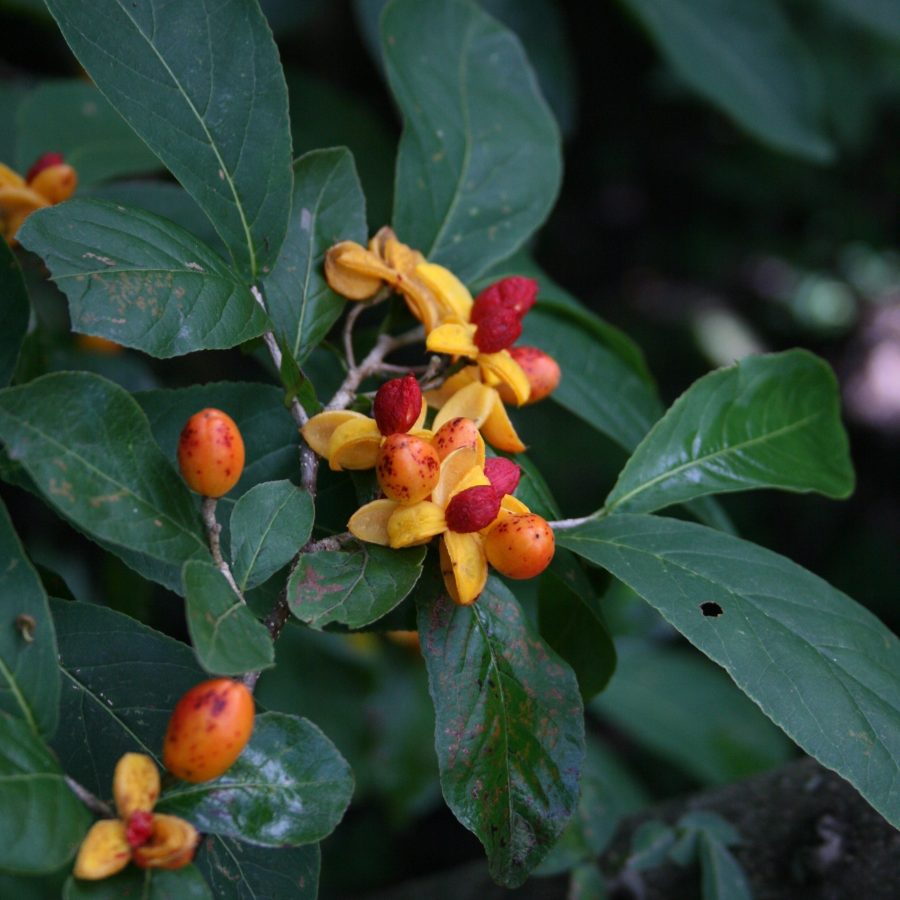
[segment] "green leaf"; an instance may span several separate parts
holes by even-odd
[[[146,417],[129,394],[111,382],[89,373],[54,373],[0,393],[0,438],[5,442],[10,458],[21,463],[46,501],[88,535],[102,541],[113,553],[122,548],[161,564],[164,572],[179,571],[187,558],[208,556],[198,517],[189,492],[153,440]]]
[[[309,538],[314,520],[314,504],[310,494],[286,480],[258,484],[240,498],[232,511],[230,526],[234,577],[242,591],[259,585],[290,561]]]
[[[234,592],[223,574],[213,564],[200,560],[194,560],[184,564],[183,579],[187,621],[192,643],[200,663],[210,673],[224,675],[238,675],[249,671],[266,668],[274,664],[274,650],[272,640],[265,626],[257,620],[248,607]]]
[[[202,842],[196,858],[196,864],[211,886],[217,900],[255,900],[262,897],[273,898],[284,897],[293,900],[317,900],[321,851],[317,843],[297,848],[263,848],[215,835],[209,835]]]
[[[330,834],[343,816],[353,792],[353,779],[348,765],[329,739],[309,720],[279,713],[270,712],[256,715],[252,738],[234,765],[220,778],[201,784],[180,783],[164,794],[158,805],[158,810],[188,818],[201,832],[237,838],[248,843],[271,847],[294,846],[317,842]]]
[[[75,200],[31,215],[17,235],[22,244],[42,257],[53,279],[68,298],[73,330],[105,337],[161,359],[205,349],[225,349],[259,335],[269,327],[268,317],[249,291],[216,253],[172,222],[142,210],[94,200]]]
[[[151,0],[136,7],[121,0],[99,0],[88,5],[72,0],[48,0],[47,5],[77,58],[107,99],[204,209],[218,231],[242,274],[252,280],[274,262],[286,233],[291,199],[291,151],[286,86],[271,32],[257,4],[231,1],[214,5],[208,0],[173,7],[162,0]]]
[[[21,270],[11,249],[5,241],[0,241],[0,310],[0,387],[8,384],[14,373],[23,341],[27,332],[30,313],[30,305],[26,287]]]
[[[604,875],[595,863],[587,863],[574,868],[571,873],[567,896],[567,900],[607,900],[608,896]]]
[[[0,851],[0,870],[21,874],[52,873],[71,858],[90,824],[88,813],[66,784],[63,773],[49,751],[24,722],[0,712]]]
[[[827,4],[854,20],[858,24],[868,28],[877,37],[894,41],[900,41],[900,13],[897,6],[896,0],[826,0]]]
[[[853,488],[853,469],[849,458],[847,438],[840,421],[839,394],[834,374],[824,362],[806,351],[794,350],[786,353],[749,357],[728,368],[715,371],[699,379],[673,405],[635,450],[607,499],[606,511],[649,512],[707,494],[768,487],[797,491],[817,491],[832,497],[846,497]]]
[[[818,72],[776,0],[755,0],[751,4],[733,0],[621,0],[641,22],[674,72],[691,88],[727,114],[739,126],[758,139],[778,149],[819,162],[826,162],[833,158],[833,149],[822,130],[820,119]]]
[[[98,797],[111,797],[113,769],[123,753],[133,751],[148,754],[160,764],[161,750],[169,718],[180,697],[190,688],[209,677],[198,665],[190,648],[122,614],[100,606],[51,600],[51,608],[56,626],[63,688],[59,727],[53,746],[67,772]]]
[[[64,886],[63,900],[161,900],[212,900],[212,892],[195,864],[177,870],[141,869],[131,865],[115,876],[98,881],[85,881],[70,877]]]
[[[381,20],[382,44],[390,86],[404,117],[404,130],[398,150],[393,225],[400,238],[423,252],[431,261],[447,266],[465,283],[519,247],[545,219],[557,195],[561,174],[560,136],[519,42],[513,34],[467,0],[394,0],[385,10]]]
[[[576,679],[570,669],[531,631],[514,597],[502,583],[491,577],[484,592],[472,607],[458,607],[446,595],[419,603],[419,630],[436,716],[435,739],[444,796],[452,812],[485,846],[492,878],[505,887],[519,886],[555,843],[577,805],[584,748],[584,723]]]
[[[605,691],[591,703],[591,708],[636,742],[682,769],[704,784],[725,784],[774,767],[792,758],[793,749],[790,743],[733,684],[722,672],[695,653],[675,648],[659,647],[623,639],[619,643],[619,656],[616,674]]]
[[[654,868],[662,864],[676,840],[676,833],[671,827],[658,820],[651,820],[644,822],[636,828],[632,836],[631,852],[625,864],[628,868],[638,871]]]
[[[725,846],[715,840],[707,832],[700,835],[700,859],[702,878],[702,900],[752,900],[752,893],[741,866]]]
[[[555,358],[561,367],[562,377],[559,385],[552,395],[552,399],[627,450],[633,450],[662,413],[662,408],[653,389],[631,363],[624,360],[617,348],[610,347],[598,333],[586,329],[580,315],[563,308],[544,309],[542,304],[532,310],[523,321],[523,335],[520,343],[534,345]]]
[[[421,574],[425,551],[423,547],[398,550],[357,541],[347,549],[336,551],[321,551],[303,554],[289,582],[287,598],[292,614],[313,628],[322,628],[329,623],[338,622],[352,629],[361,628],[381,618],[401,602],[410,592]]]
[[[324,276],[324,259],[326,250],[339,241],[350,240],[365,245],[367,240],[365,200],[351,153],[345,148],[311,151],[295,162],[294,195],[290,222],[284,250],[264,282],[266,301],[277,331],[296,361],[300,363],[322,339],[341,314],[346,301],[330,289]]]
[[[651,604],[688,639],[727,670],[740,688],[778,725],[808,753],[852,783],[873,806],[895,825],[900,824],[900,677],[900,642],[876,617],[825,582],[785,558],[741,539],[691,523],[649,516],[621,514],[557,533],[557,542],[612,572]]]
[[[3,600],[0,610],[0,710],[23,719],[35,734],[49,737],[56,731],[60,693],[60,678],[56,667],[57,655],[56,637],[45,591],[38,575],[25,553],[4,504],[0,502],[0,596]]]
[[[43,82],[29,93],[19,107],[16,119],[16,159],[18,171],[25,172],[43,154],[51,150],[62,153],[66,161],[76,169],[80,187],[122,176],[151,172],[160,169],[160,161],[135,134],[94,86],[79,80]]]

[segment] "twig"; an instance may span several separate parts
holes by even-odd
[[[216,515],[217,498],[204,497],[201,508],[202,516],[213,561],[242,603],[245,602],[243,595],[234,579],[229,566],[222,554],[220,543],[221,525],[217,522]]]
[[[355,355],[353,347],[353,332],[357,319],[368,306],[361,303],[357,303],[350,310],[345,321],[343,332],[343,343],[347,366],[349,370],[355,369],[356,365]]]
[[[70,776],[66,775],[65,782],[72,791],[85,806],[96,814],[106,818],[114,818],[115,815],[112,809],[104,802],[98,798]]]

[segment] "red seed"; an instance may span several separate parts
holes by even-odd
[[[153,817],[152,813],[148,811],[138,810],[131,815],[127,823],[126,830],[126,839],[129,845],[134,848],[144,845],[150,839],[153,829]]]
[[[454,496],[450,501],[445,511],[445,516],[448,530],[459,533],[466,533],[478,531],[490,525],[497,516],[500,509],[500,497],[491,485],[482,485],[465,489]]]
[[[414,424],[420,415],[422,403],[422,394],[416,378],[411,374],[401,378],[393,379],[383,384],[378,390],[374,399],[373,412],[376,423],[382,434],[386,436],[397,433],[406,433]]]
[[[469,321],[477,325],[484,315],[500,310],[512,312],[521,319],[535,303],[539,287],[536,280],[520,276],[509,276],[489,286],[476,297]]]
[[[57,152],[47,152],[38,158],[26,173],[26,182],[30,183],[40,172],[52,166],[63,164],[65,160],[62,154]]]
[[[519,482],[521,473],[520,467],[512,461],[502,457],[493,457],[485,460],[484,471],[486,476],[497,493],[501,498],[507,494],[513,494]]]
[[[495,353],[512,346],[521,334],[522,330],[521,320],[516,314],[508,310],[497,310],[485,315],[480,319],[475,332],[474,341],[479,350],[484,353]]]

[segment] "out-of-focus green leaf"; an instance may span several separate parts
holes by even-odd
[[[161,167],[160,161],[137,136],[93,85],[78,80],[43,82],[31,91],[20,105],[16,119],[16,165],[23,174],[43,154],[50,151],[63,153],[66,162],[76,169],[80,187],[122,176],[154,171]]]
[[[859,24],[871,30],[874,35],[880,38],[896,41],[900,41],[900,11],[895,0],[826,0],[827,4],[849,17]]]
[[[558,129],[537,87],[535,77],[515,36],[468,0],[392,0],[381,17],[382,44],[390,86],[406,122],[398,151],[393,222],[399,238],[421,250],[428,258],[449,268],[467,282],[520,246],[544,220],[555,199],[561,178],[560,143]]]
[[[309,538],[314,520],[314,506],[310,494],[286,480],[258,484],[240,498],[232,511],[230,527],[234,577],[242,591],[260,585],[291,560]]]
[[[365,202],[352,155],[344,148],[311,151],[295,162],[294,196],[289,227],[283,250],[264,282],[266,302],[277,332],[297,363],[301,363],[326,334],[342,312],[346,301],[330,289],[324,275],[324,259],[326,250],[339,241],[348,240],[365,245],[367,241]]]
[[[637,742],[706,784],[725,784],[777,766],[792,756],[792,745],[734,685],[724,674],[698,655],[680,649],[658,648],[636,642],[621,641],[617,674],[603,693],[592,702],[591,708]]]
[[[64,886],[63,900],[161,900],[212,900],[213,895],[196,865],[189,865],[176,870],[148,869],[143,870],[131,865],[115,876],[98,881],[85,881],[71,877]]]
[[[0,120],[7,122],[14,122],[19,108],[29,91],[28,82],[5,79],[0,84]],[[16,134],[14,128],[5,128],[0,131],[0,159],[10,164],[15,158],[15,148]],[[43,0],[39,3],[43,8]]]
[[[52,736],[57,727],[60,690],[60,680],[57,668],[57,648],[54,628],[45,591],[38,575],[25,553],[4,504],[0,501],[0,596],[3,600],[0,610],[0,710],[22,719],[36,735]]]
[[[264,848],[216,835],[208,835],[203,840],[197,853],[196,864],[212,888],[217,900],[256,900],[261,897],[276,898],[282,897],[294,900],[316,900],[319,880],[320,852],[318,843],[296,848]]]
[[[21,347],[27,331],[30,312],[30,305],[26,288],[21,271],[9,245],[4,241],[0,241],[0,309],[0,387],[8,384],[15,370]]]
[[[727,670],[739,687],[803,749],[850,782],[887,820],[900,825],[900,782],[897,777],[900,728],[900,642],[876,617],[822,580],[783,557],[738,538],[691,523],[652,516],[620,514],[557,533],[557,542],[608,570],[656,607],[683,635]]]
[[[781,150],[819,162],[828,162],[834,150],[823,132],[820,119],[818,71],[776,0],[755,0],[752,4],[733,0],[624,0],[623,4],[639,19],[673,70],[692,89],[726,113],[739,126],[758,139]]]
[[[71,858],[87,829],[89,822],[87,811],[68,786],[56,760],[25,722],[0,711],[0,866],[0,870],[21,874],[52,873]]]
[[[453,814],[484,843],[492,877],[503,886],[514,887],[522,883],[555,843],[576,807],[584,749],[584,726],[578,685],[571,670],[530,630],[514,597],[502,583],[491,577],[484,592],[472,607],[458,607],[445,595],[419,605],[419,633],[436,714],[435,739],[444,796]]]
[[[253,280],[275,261],[286,231],[291,199],[291,150],[285,81],[272,34],[257,3],[201,1],[175,6],[156,0],[134,6],[115,0],[97,0],[88,5],[68,0],[48,0],[47,4],[75,55],[108,100],[206,211],[243,274]]]
[[[348,765],[332,743],[317,727],[307,720],[284,714],[270,712],[256,715],[252,738],[238,759],[226,773],[213,781],[200,784],[180,783],[162,795],[157,809],[187,818],[202,832],[236,838],[252,844],[271,847],[295,846],[317,842],[330,834],[343,816],[353,792],[353,778]]]
[[[607,900],[608,895],[604,875],[595,863],[585,863],[574,868],[571,873],[567,896],[567,900]]]
[[[199,350],[228,348],[259,335],[270,327],[268,317],[249,291],[216,253],[174,223],[145,211],[94,200],[75,200],[31,214],[17,236],[22,244],[42,257],[56,283],[68,298],[73,330],[105,337],[162,359]]]
[[[333,622],[338,622],[352,628],[360,628],[378,620],[401,602],[412,589],[421,574],[425,550],[421,547],[397,550],[357,541],[346,549],[337,551],[321,551],[303,554],[288,586],[288,602],[292,612],[297,618],[316,629]]]
[[[838,386],[831,370],[822,360],[803,350],[793,350],[786,353],[749,357],[728,368],[715,371],[698,380],[673,405],[639,445],[627,463],[606,502],[606,511],[649,512],[707,494],[767,487],[798,491],[817,491],[832,497],[846,497],[853,488],[853,469],[849,459],[847,438],[840,421]]]
[[[650,820],[642,823],[635,830],[632,836],[631,852],[626,862],[627,866],[633,870],[640,871],[657,867],[664,862],[677,837],[674,829],[659,820]]]
[[[271,666],[274,662],[274,652],[272,640],[265,626],[257,620],[245,603],[235,594],[225,577],[213,564],[198,559],[184,564],[183,577],[187,621],[192,643],[201,665],[210,673],[224,675],[237,675]]]
[[[190,648],[122,614],[101,606],[51,600],[51,609],[56,625],[63,685],[60,726],[52,745],[67,772],[99,798],[111,797],[114,767],[123,753],[135,751],[148,754],[160,762],[163,740],[170,715],[182,694],[209,676],[198,665]]]
[[[146,418],[131,396],[109,381],[88,373],[57,373],[41,377],[25,385],[0,392],[0,434],[10,458],[21,463],[46,501],[74,524],[115,552],[119,547],[157,562],[165,573],[180,569],[186,559],[209,556],[191,496],[154,441]]]
[[[752,900],[752,893],[743,870],[737,861],[724,845],[715,840],[708,833],[702,833],[699,840],[703,900]]]

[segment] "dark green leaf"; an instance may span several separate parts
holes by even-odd
[[[296,848],[264,848],[209,834],[202,842],[195,862],[211,886],[217,900],[257,900],[261,898],[289,898],[293,900],[316,900],[319,880],[320,852],[318,843]]]
[[[324,257],[328,248],[339,241],[350,240],[365,245],[367,238],[365,202],[352,156],[346,148],[311,151],[295,162],[294,196],[290,222],[284,249],[264,282],[266,301],[277,332],[296,361],[300,363],[323,338],[340,315],[346,301],[330,289],[324,276]]]
[[[100,540],[115,553],[119,547],[156,562],[166,573],[180,569],[185,560],[194,557],[206,558],[208,554],[190,493],[153,440],[146,417],[130,395],[112,383],[89,373],[54,373],[0,393],[0,435],[11,459],[21,462],[42,495],[58,511],[90,536]]]
[[[853,488],[853,469],[849,459],[847,438],[840,421],[839,394],[834,374],[824,362],[806,351],[795,350],[780,354],[748,357],[731,367],[707,374],[686,391],[646,436],[627,463],[606,502],[606,511],[649,512],[711,493],[770,487],[799,491],[817,491],[833,497],[846,497]]]
[[[672,828],[662,822],[655,820],[651,820],[642,823],[633,833],[631,851],[626,863],[627,867],[639,871],[657,867],[664,862],[676,839],[676,833]]]
[[[319,841],[331,833],[343,816],[353,792],[353,779],[348,765],[329,739],[307,719],[271,712],[257,715],[251,740],[235,764],[220,778],[203,784],[180,783],[161,797],[158,809],[189,819],[201,832],[237,838],[249,843],[272,847],[295,846]]]
[[[752,894],[743,870],[732,854],[720,843],[705,833],[700,836],[700,858],[702,877],[702,900],[752,900]]]
[[[400,238],[421,250],[431,260],[447,266],[466,282],[520,246],[544,220],[557,195],[561,173],[559,133],[519,42],[513,34],[467,0],[394,0],[385,10],[381,20],[382,43],[390,86],[404,117],[404,131],[398,151],[393,224]]]
[[[113,770],[122,753],[134,751],[150,755],[159,761],[164,736],[172,709],[186,691],[209,676],[197,664],[192,649],[120,613],[99,606],[51,600],[51,609],[57,629],[63,687],[60,727],[53,745],[66,771],[100,798],[111,797]]]
[[[49,151],[62,152],[66,161],[76,169],[80,187],[121,176],[154,171],[160,168],[160,161],[135,134],[94,86],[79,80],[44,82],[30,92],[20,106],[17,115],[16,161],[19,172],[25,172],[43,154]]]
[[[871,30],[875,36],[900,42],[900,11],[895,0],[826,0],[827,4],[856,21],[859,24]]]
[[[619,644],[620,652],[616,675],[604,693],[593,701],[592,708],[635,741],[679,767],[706,784],[725,784],[788,761],[793,751],[791,744],[732,683],[724,674],[695,653],[623,640]]]
[[[581,700],[573,673],[530,629],[514,597],[503,584],[491,577],[484,592],[472,607],[458,607],[445,595],[419,604],[419,632],[436,714],[435,740],[444,795],[452,812],[485,846],[492,878],[506,887],[519,886],[555,843],[577,805],[584,748],[584,727]]]
[[[21,347],[27,331],[30,312],[30,304],[22,273],[9,245],[4,241],[0,241],[0,322],[0,387],[8,384],[15,370]]]
[[[341,551],[322,551],[303,554],[288,586],[288,601],[293,615],[316,629],[337,621],[351,628],[360,628],[378,620],[401,602],[412,589],[421,574],[425,552],[423,547],[398,550],[358,541]]]
[[[63,888],[71,867],[67,864],[55,873],[41,876],[15,875],[0,872],[0,896],[14,898],[18,900],[48,900],[62,896]]]
[[[877,618],[836,589],[785,558],[738,538],[687,522],[649,516],[620,514],[557,533],[557,542],[612,572],[662,613],[689,640],[726,669],[741,689],[808,753],[852,783],[873,806],[895,825],[900,824],[900,780],[897,776],[900,733],[900,642]]]
[[[63,773],[45,745],[38,739],[25,722],[0,712],[0,865],[0,869],[19,874],[37,874],[53,872],[71,858],[87,829],[89,822],[88,812],[66,784]]]
[[[740,835],[736,828],[721,816],[715,813],[703,810],[694,810],[683,815],[678,819],[677,826],[680,830],[691,830],[704,833],[710,838],[725,846],[738,845],[741,841]]]
[[[117,875],[100,881],[85,881],[71,877],[65,884],[62,900],[150,900],[212,900],[212,892],[195,864],[177,870],[139,869],[131,865]]]
[[[68,298],[73,330],[105,337],[162,359],[199,350],[228,348],[262,334],[269,326],[268,317],[249,291],[216,253],[172,222],[142,210],[94,200],[73,200],[63,205],[47,208],[30,216],[18,235],[22,244],[43,258],[54,280]]]
[[[183,571],[184,592],[188,626],[192,642],[200,664],[210,673],[224,675],[236,675],[270,666],[274,663],[274,652],[272,640],[265,626],[257,620],[248,607],[234,592],[223,574],[213,564],[200,560],[194,560],[185,564]]]
[[[834,150],[821,130],[818,73],[806,51],[791,29],[790,23],[775,0],[756,0],[752,3],[731,0],[622,0],[644,25],[671,67],[688,86],[726,113],[738,125],[758,139],[781,150],[821,162],[831,160]]]
[[[208,0],[176,6],[155,0],[135,6],[120,0],[99,0],[88,5],[70,0],[48,0],[47,4],[74,53],[101,91],[208,214],[242,273],[252,280],[275,260],[286,231],[291,199],[291,156],[286,87],[272,34],[257,4],[236,1],[213,4]]]
[[[314,520],[314,506],[310,494],[286,480],[258,484],[240,498],[232,511],[230,526],[234,577],[242,591],[259,585],[290,561],[309,538]]]
[[[608,896],[604,875],[595,863],[586,863],[573,869],[571,873],[569,887],[566,900],[605,900]]]
[[[57,666],[57,645],[46,594],[39,577],[25,553],[4,505],[0,500],[0,585],[0,596],[3,600],[0,610],[0,710],[23,719],[36,735],[50,736],[56,731],[60,693],[60,681]]]

